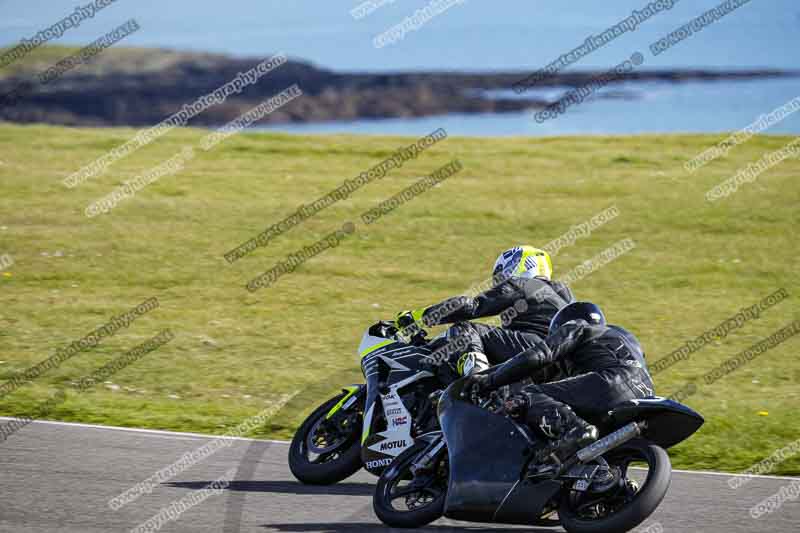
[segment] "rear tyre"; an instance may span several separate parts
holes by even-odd
[[[304,421],[295,434],[290,446],[288,460],[291,473],[304,484],[327,485],[342,481],[356,472],[363,466],[360,455],[361,449],[359,438],[363,419],[361,413],[338,413],[330,419],[326,419],[327,414],[347,393],[341,393],[321,405]]]
[[[382,522],[392,527],[405,528],[417,528],[428,524],[443,516],[449,474],[449,470],[446,450],[440,452],[429,471],[412,473],[410,467],[428,447],[428,442],[417,442],[412,447],[400,454],[379,478],[373,498],[373,507],[376,514]]]
[[[647,477],[640,488],[634,483],[624,484],[617,493],[595,504],[590,501],[593,496],[588,493],[578,493],[570,490],[562,500],[558,514],[564,528],[568,533],[606,533],[625,532],[633,529],[651,515],[662,501],[669,487],[671,478],[671,463],[667,454],[663,448],[644,440],[634,439],[608,453],[605,457],[609,464],[620,468],[623,481],[628,478],[627,468],[633,461],[646,463],[648,468]]]

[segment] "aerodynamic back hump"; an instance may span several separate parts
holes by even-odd
[[[647,420],[647,428],[644,433],[644,437],[665,449],[675,445],[686,439],[698,430],[704,424],[704,418],[698,413],[684,405],[666,398],[655,397],[653,398],[630,400],[619,405],[609,412],[610,425],[615,429],[635,420]]]

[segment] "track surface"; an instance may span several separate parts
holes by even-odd
[[[209,437],[161,432],[134,431],[36,421],[0,444],[0,531],[23,533],[60,531],[70,533],[130,531],[173,502],[200,489],[233,468],[236,472],[230,486],[162,525],[160,532],[310,532],[393,531],[382,526],[372,514],[371,500],[374,478],[362,472],[342,483],[329,487],[310,487],[299,484],[292,478],[286,463],[287,443],[240,439],[115,512],[110,509],[107,501],[189,452],[210,441]],[[735,491],[728,486],[729,475],[675,472],[669,493],[656,514],[636,530],[641,531],[651,525],[654,532],[790,532],[800,530],[800,500],[787,501],[781,508],[756,520],[749,516],[749,508],[789,484],[792,478],[757,478]],[[495,531],[506,529],[442,520],[420,531]],[[562,529],[524,528],[528,531],[558,531]]]

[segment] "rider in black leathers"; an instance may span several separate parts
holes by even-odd
[[[491,390],[528,378],[543,365],[554,363],[559,365],[565,378],[554,382],[526,386],[520,394],[510,397],[506,402],[505,410],[512,417],[526,422],[533,429],[549,441],[538,460],[552,459],[555,463],[561,462],[597,438],[596,427],[611,408],[626,400],[654,396],[654,386],[646,365],[643,352],[637,338],[621,327],[607,325],[602,312],[596,305],[586,302],[575,302],[561,309],[554,318],[550,333],[544,341],[497,367],[492,372],[471,376],[469,389],[475,388],[480,391]]]
[[[519,353],[532,348],[547,335],[551,320],[558,310],[574,300],[573,294],[565,284],[550,279],[552,269],[549,255],[545,251],[528,246],[519,246],[502,253],[496,261],[493,273],[494,286],[474,297],[458,296],[421,310],[399,313],[397,323],[402,329],[419,320],[426,326],[455,323],[447,332],[448,343],[458,340],[460,358],[457,365],[459,374],[466,375],[486,369],[491,365],[502,363]],[[497,327],[468,321],[472,319],[500,315],[504,327]]]

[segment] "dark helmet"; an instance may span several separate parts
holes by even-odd
[[[550,332],[553,332],[564,324],[574,320],[583,320],[587,322],[591,325],[597,325],[606,326],[606,319],[602,311],[596,304],[589,302],[573,302],[560,309],[554,316],[551,321],[549,328]]]

